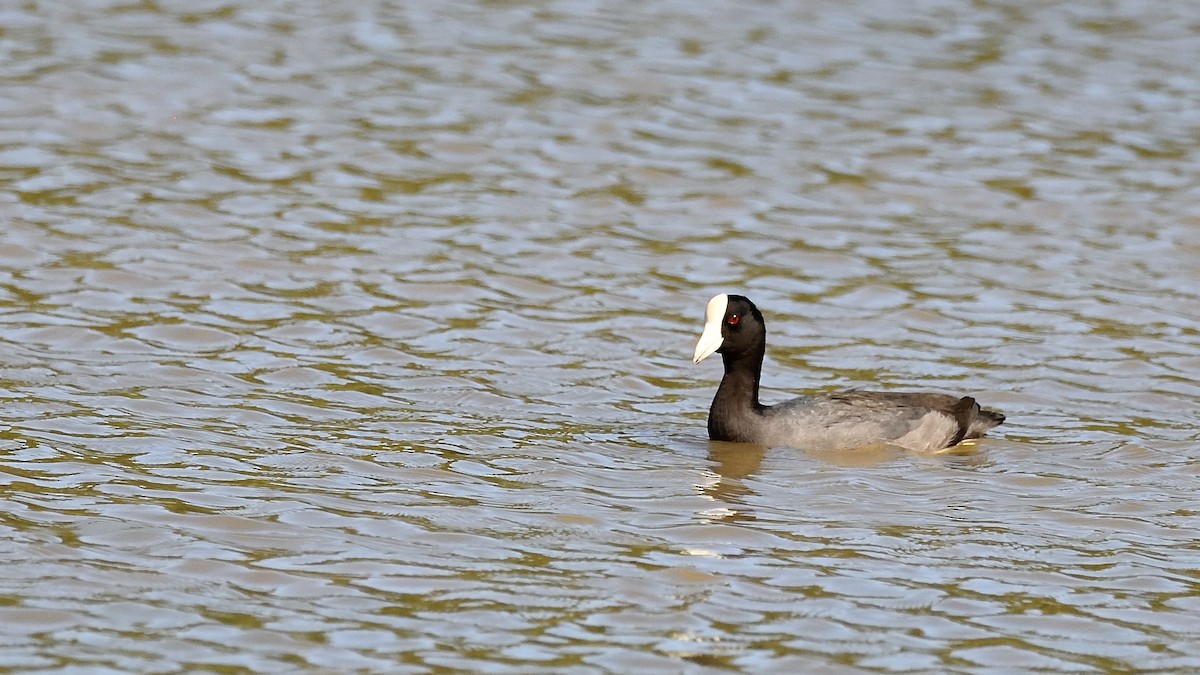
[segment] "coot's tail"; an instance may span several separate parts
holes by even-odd
[[[977,408],[976,413],[970,424],[965,437],[968,438],[976,438],[981,436],[986,432],[1004,422],[1007,417],[1003,414],[981,408]]]
[[[983,409],[978,405],[975,399],[969,396],[965,396],[943,411],[955,419],[958,425],[958,431],[950,440],[947,447],[951,447],[967,439],[977,438],[1004,421],[1004,415]]]

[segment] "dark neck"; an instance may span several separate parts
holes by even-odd
[[[725,372],[710,408],[708,423],[710,437],[714,440],[741,441],[753,441],[744,437],[746,425],[741,422],[761,413],[763,407],[759,402],[759,383],[765,349],[760,348],[738,355],[722,354]]]

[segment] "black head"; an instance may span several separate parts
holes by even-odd
[[[708,303],[703,333],[696,346],[693,361],[697,363],[715,352],[720,353],[728,359],[748,355],[761,355],[765,348],[765,323],[761,314],[755,305],[745,296],[720,294],[714,297]]]

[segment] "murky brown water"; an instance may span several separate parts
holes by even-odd
[[[1200,174],[1199,9],[1186,3],[804,3],[564,2],[523,3],[11,3],[0,10],[0,391],[5,407],[0,430],[0,670],[95,672],[251,671],[506,672],[1195,671],[1200,669]],[[837,456],[708,444],[703,424],[720,365],[688,361],[708,297],[740,289],[761,304],[771,329],[765,399],[830,386],[916,387],[967,392],[1010,415],[1006,426],[968,452],[933,457],[868,452]]]

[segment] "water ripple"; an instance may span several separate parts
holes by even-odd
[[[7,568],[0,611],[2,669],[480,672],[924,671],[1196,671],[1195,483],[1200,231],[1195,226],[1195,13],[1185,6],[908,7],[902,12],[856,4],[699,7],[670,0],[609,7],[568,1],[539,7],[469,2],[231,8],[63,5],[5,11],[0,129],[2,307],[0,557]],[[707,296],[740,289],[760,302],[771,329],[764,399],[841,386],[962,390],[1010,415],[999,433],[959,452],[923,457],[886,449],[834,455],[707,443],[703,420],[719,371],[687,363]]]

